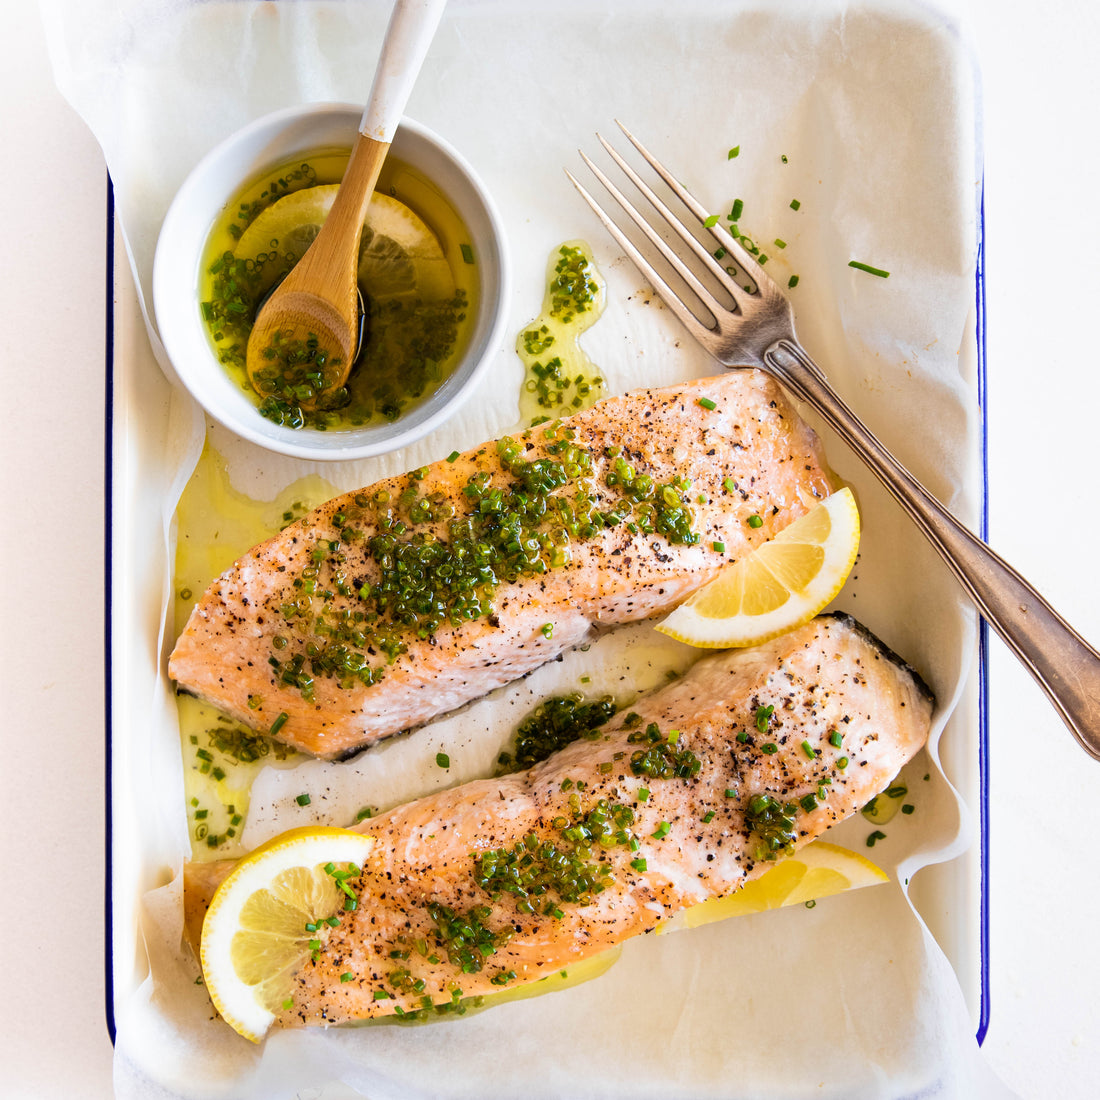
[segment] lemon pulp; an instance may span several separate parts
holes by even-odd
[[[257,1042],[291,1000],[294,973],[315,952],[323,951],[332,920],[338,921],[348,893],[340,886],[340,874],[356,875],[374,843],[372,838],[353,831],[328,827],[308,827],[285,832],[239,861],[214,894],[203,923],[200,957],[206,987],[220,1015],[240,1034]]]

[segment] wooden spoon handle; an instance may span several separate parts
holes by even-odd
[[[318,235],[318,241],[324,236],[326,241],[322,247],[308,250],[302,264],[308,263],[311,254],[323,255],[330,279],[335,271],[350,272],[353,284],[358,261],[359,242],[363,224],[389,145],[360,134],[352,149],[351,155],[332,207]]]
[[[447,0],[396,0],[390,19],[371,90],[359,129],[361,134],[378,142],[388,144],[392,141],[416,79],[443,12]]]

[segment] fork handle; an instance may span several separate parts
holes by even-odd
[[[1083,748],[1096,759],[1100,759],[1100,655],[1065,621],[1027,581],[973,533],[961,524],[876,438],[831,387],[821,369],[799,345],[785,338],[773,342],[762,356],[770,372],[793,394],[808,403],[854,449],[934,546],[987,621],[1035,678]]]

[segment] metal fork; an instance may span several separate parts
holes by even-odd
[[[620,122],[627,139],[700,224],[756,286],[744,287],[602,136],[596,135],[611,158],[718,285],[727,292],[735,304],[732,310],[720,302],[666,238],[582,151],[581,158],[630,219],[714,318],[706,326],[571,172],[567,174],[597,216],[685,327],[719,362],[731,367],[757,367],[769,373],[796,397],[812,408],[855,450],[937,550],[983,616],[1035,678],[1085,751],[1100,760],[1100,654],[1072,629],[1024,578],[955,518],[920,483],[869,430],[835,392],[822,371],[799,344],[789,301],[756,260],[682,185]]]

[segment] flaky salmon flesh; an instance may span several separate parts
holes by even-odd
[[[357,879],[349,880],[359,907],[322,932],[323,944],[288,980],[279,1023],[284,1026],[329,1025],[418,1010],[535,981],[657,927],[679,911],[709,899],[727,896],[861,807],[887,786],[928,737],[933,697],[918,675],[857,622],[846,615],[826,615],[754,649],[728,651],[701,659],[684,677],[641,699],[591,736],[574,742],[526,772],[468,783],[388,811],[355,827],[377,840]],[[189,864],[185,869],[185,905],[192,935],[219,880],[232,864]]]
[[[828,496],[832,489],[817,439],[766,374],[748,370],[602,400],[588,410],[333,499],[246,554],[211,584],[194,609],[170,658],[169,673],[181,690],[200,696],[233,718],[311,754],[332,759],[427,721],[511,681],[587,638],[597,626],[640,620],[675,606],[713,577],[722,564],[742,556]]]

